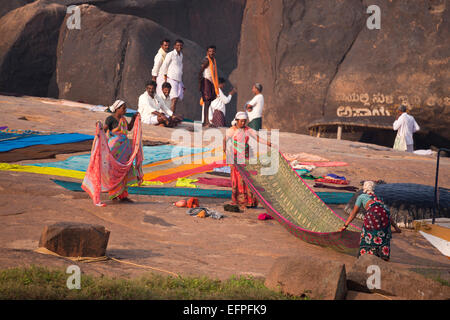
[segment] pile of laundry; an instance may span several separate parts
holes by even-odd
[[[226,217],[221,213],[216,211],[205,207],[200,207],[198,198],[192,197],[188,199],[183,199],[178,201],[174,203],[175,206],[180,207],[185,207],[190,208],[187,210],[187,214],[191,216],[195,216],[199,218],[203,218],[210,217],[214,219],[220,219]]]

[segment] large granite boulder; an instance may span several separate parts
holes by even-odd
[[[397,268],[391,262],[387,262],[373,255],[363,255],[358,259],[347,273],[347,283],[349,290],[365,292],[378,292],[386,295],[399,297],[410,300],[433,300],[450,299],[450,287],[442,285],[417,273]],[[379,287],[368,288],[367,281],[371,284],[377,284],[368,278],[375,276],[374,270],[368,269],[369,266],[378,266],[380,273],[380,278]]]
[[[6,14],[11,11],[23,6],[29,3],[35,1],[33,0],[0,0],[0,17],[4,16]]]
[[[428,135],[428,140],[436,140],[437,144],[445,144],[429,135],[436,134],[450,141],[450,132],[447,128],[450,124],[450,77],[449,68],[450,8],[445,0],[423,1],[382,1],[364,0],[364,6],[377,5],[381,8],[381,30],[373,30],[363,27],[352,46],[339,66],[328,91],[324,108],[324,118],[329,120],[347,118],[357,122],[369,117],[374,124],[391,115],[389,125],[393,122],[396,108],[403,102],[407,104],[412,114],[421,127],[421,135]]]
[[[247,0],[242,24],[238,66],[231,78],[237,85],[239,91],[238,108],[251,98],[250,87],[255,82],[260,82],[264,85],[265,107],[262,126],[303,133],[307,133],[311,125],[316,122],[332,125],[340,123],[353,126],[361,125],[366,128],[389,129],[394,119],[393,110],[403,101],[409,104],[412,113],[420,124],[429,144],[444,145],[450,138],[449,126],[450,96],[448,64],[449,41],[449,10],[446,0],[424,1],[351,0],[335,1],[315,0],[296,1],[292,0],[276,1]],[[371,14],[366,13],[368,5],[378,5],[381,9],[381,29],[370,30],[366,23]]]
[[[175,39],[181,37],[158,24],[150,20],[128,15],[107,13],[92,5],[81,5],[81,29],[68,29],[65,25],[69,15],[67,15],[60,32],[57,53],[57,64],[55,75],[57,87],[49,90],[50,96],[96,104],[110,105],[114,100],[120,98],[128,102],[130,106],[137,107],[138,98],[145,90],[146,81],[151,80],[151,73],[154,57],[158,50],[160,39],[165,38]],[[205,54],[205,50],[201,48],[195,43],[187,39],[182,39],[185,43],[183,52],[184,56],[183,80],[186,88],[184,100],[177,105],[177,112],[181,112],[186,116],[199,119],[201,115],[201,107],[199,106],[198,73],[201,61]]]
[[[56,63],[56,50],[60,27],[64,18],[66,11],[64,6],[57,4],[49,4],[43,1],[37,1],[9,12],[0,19],[0,91],[12,93],[40,96],[46,96]]]
[[[271,289],[298,296],[306,296],[313,299],[336,300],[344,300],[347,292],[345,264],[316,257],[310,257],[304,256],[302,257],[280,257],[275,261],[266,278],[265,285]]]
[[[278,0],[269,2],[261,0],[248,0],[246,7],[242,25],[238,66],[231,78],[237,85],[239,93],[237,109],[252,97],[251,88],[253,83],[258,82],[262,83],[265,102],[263,117],[263,126],[298,132],[306,132],[307,124],[323,115],[323,107],[329,84],[332,80],[340,63],[350,48],[364,24],[363,6],[361,1],[355,0],[340,1],[332,4],[327,0],[285,1]]]
[[[44,227],[39,243],[39,247],[43,247],[62,256],[71,257],[103,257],[105,255],[110,233],[104,226],[70,222],[61,222]]]
[[[133,15],[139,17],[149,19],[163,26],[172,32],[197,43],[204,49],[209,45],[216,44],[218,52],[217,57],[218,64],[226,78],[237,65],[237,51],[243,14],[246,0],[198,0],[194,1],[176,0],[93,0],[86,1],[74,0],[53,0],[64,5],[92,4],[109,13]]]

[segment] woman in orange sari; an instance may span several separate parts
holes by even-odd
[[[227,129],[225,137],[223,141],[223,148],[224,152],[227,152],[227,144],[230,140],[233,152],[233,160],[231,165],[232,197],[231,206],[238,206],[240,210],[257,207],[258,201],[256,197],[244,181],[236,167],[236,164],[245,164],[245,161],[249,159],[250,150],[249,141],[250,138],[254,139],[258,142],[262,142],[271,147],[271,143],[261,140],[256,131],[248,127],[247,124],[248,118],[246,112],[238,112],[235,117],[230,128]]]

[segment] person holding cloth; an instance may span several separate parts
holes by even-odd
[[[259,83],[255,83],[252,88],[252,92],[255,96],[246,104],[245,109],[247,113],[249,122],[247,126],[257,131],[259,131],[262,127],[262,118],[264,103],[264,98],[262,94],[263,86]]]
[[[363,192],[357,199],[354,207],[349,217],[339,231],[345,231],[356,216],[362,206],[366,209],[366,211],[363,222],[363,226],[360,238],[360,245],[358,257],[367,254],[378,256],[382,259],[388,261],[390,258],[390,241],[392,237],[391,226],[394,227],[396,233],[402,233],[392,218],[388,207],[375,195],[374,191],[375,183],[372,181],[365,181],[363,185]]]

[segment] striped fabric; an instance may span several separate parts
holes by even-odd
[[[235,165],[241,175],[271,216],[281,223],[286,229],[297,237],[309,243],[332,248],[338,251],[356,255],[359,249],[360,229],[352,224],[346,231],[338,232],[346,220],[338,215],[323,202],[319,197],[303,180],[293,169],[281,153],[278,153],[279,169],[274,175],[260,175],[262,166],[259,160],[257,164],[249,164]]]

